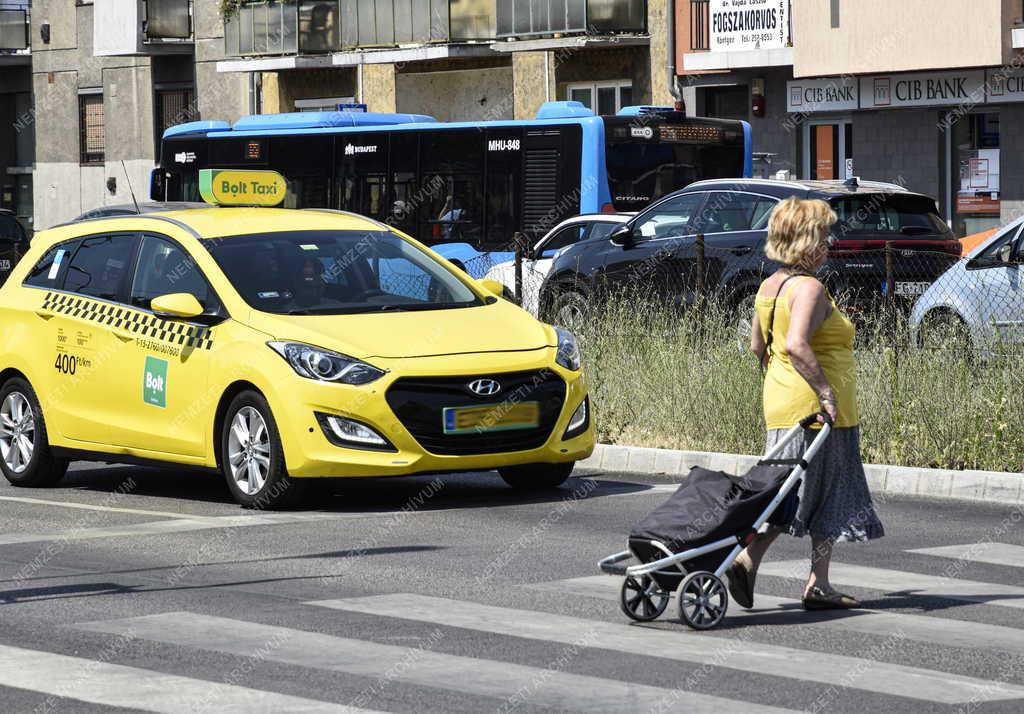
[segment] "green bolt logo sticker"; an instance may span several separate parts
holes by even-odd
[[[147,355],[145,364],[143,398],[145,403],[166,409],[167,373],[168,367],[167,361]]]

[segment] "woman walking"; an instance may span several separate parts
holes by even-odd
[[[796,537],[812,536],[811,572],[803,593],[803,606],[809,610],[858,608],[859,601],[832,588],[828,578],[833,542],[859,542],[882,537],[885,531],[874,510],[860,455],[855,365],[853,352],[854,326],[833,302],[824,286],[814,276],[828,258],[829,230],[838,218],[825,201],[790,198],[777,205],[769,222],[766,255],[784,266],[760,285],[751,332],[751,350],[759,356],[765,369],[763,401],[769,451],[801,419],[817,411],[828,413],[835,424],[829,439],[809,467],[800,490],[800,505],[788,532]],[[774,528],[760,535],[743,551],[727,574],[731,596],[743,607],[752,608],[756,572],[767,549],[782,530]],[[778,458],[799,458],[815,435],[807,432],[803,441],[796,439]]]

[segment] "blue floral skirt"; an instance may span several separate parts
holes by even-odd
[[[799,491],[800,502],[795,518],[788,528],[790,534],[800,538],[807,535],[836,542],[861,542],[885,536],[884,528],[875,512],[860,455],[859,427],[833,429],[828,440],[812,462]],[[816,436],[815,431],[805,431],[803,439],[794,438],[776,458],[800,458]],[[766,452],[774,447],[788,433],[788,429],[768,430]]]

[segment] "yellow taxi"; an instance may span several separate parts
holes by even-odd
[[[0,469],[13,485],[46,487],[62,477],[70,460],[189,465],[222,471],[234,498],[244,506],[272,508],[296,502],[310,478],[398,476],[429,472],[497,470],[507,483],[516,488],[552,488],[566,481],[576,462],[593,452],[594,431],[578,345],[570,332],[540,322],[499,296],[501,285],[476,281],[406,235],[368,218],[333,211],[221,206],[78,222],[37,233],[29,251],[0,291]],[[220,203],[265,200],[221,194]],[[236,180],[258,186],[262,179],[244,175]]]

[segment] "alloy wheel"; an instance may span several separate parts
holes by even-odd
[[[232,420],[228,438],[228,458],[231,475],[240,491],[249,496],[253,496],[260,492],[266,483],[270,470],[270,437],[265,420],[259,412],[252,407],[246,406],[239,410]]]
[[[31,406],[26,396],[18,392],[10,392],[0,406],[0,455],[12,473],[21,475],[27,468],[35,451],[35,421]]]

